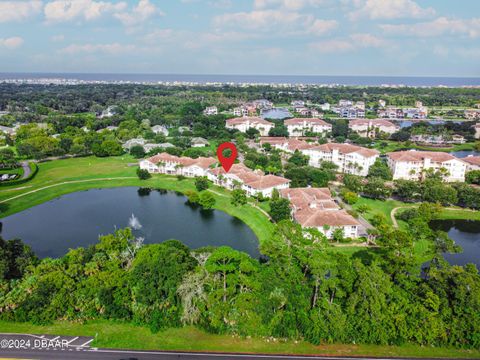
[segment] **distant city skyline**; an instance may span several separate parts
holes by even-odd
[[[458,2],[443,0],[229,0],[175,0],[165,1],[143,0],[38,0],[0,1],[0,72],[9,72],[164,74],[303,75],[328,75],[480,77],[480,2],[473,0]]]

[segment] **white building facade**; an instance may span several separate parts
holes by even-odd
[[[426,171],[431,171],[435,172],[440,171],[445,173],[444,181],[449,182],[464,182],[468,164],[465,162],[447,153],[410,150],[408,151],[400,151],[387,154],[388,161],[388,165],[392,172],[393,179],[420,180],[424,178]]]

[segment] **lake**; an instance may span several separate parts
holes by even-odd
[[[267,110],[262,112],[261,117],[265,119],[283,119],[288,118],[294,116],[287,110],[289,109],[279,108],[272,108],[274,109]]]
[[[469,150],[460,150],[462,151],[458,151],[448,152],[452,155],[458,158],[464,158],[471,155],[474,156],[480,156],[480,152],[479,151]]]
[[[475,263],[479,269],[480,267],[480,221],[464,220],[435,220],[430,223],[430,225],[433,229],[445,231],[456,243],[462,247],[463,251],[462,253],[454,254],[444,254],[445,258],[451,265],[464,265],[468,263]]]
[[[2,229],[1,235],[5,239],[20,238],[33,249],[39,258],[63,256],[70,248],[85,247],[97,243],[99,234],[110,234],[117,228],[131,227],[133,214],[133,222],[142,226],[134,231],[135,236],[145,237],[145,244],[157,243],[170,239],[177,239],[193,249],[205,246],[219,246],[226,245],[249,254],[254,257],[259,257],[258,241],[252,230],[240,220],[220,211],[203,211],[186,203],[186,197],[175,192],[141,189],[134,187],[122,187],[109,189],[96,189],[68,194],[53,200],[1,219]]]

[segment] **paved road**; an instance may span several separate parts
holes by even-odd
[[[23,169],[23,174],[21,179],[25,179],[26,178],[30,175],[31,171],[28,161],[24,161],[20,163]]]
[[[207,353],[197,353],[154,351],[141,351],[106,349],[100,349],[89,347],[94,338],[88,337],[58,336],[50,335],[7,334],[0,334],[0,358],[17,359],[62,360],[66,359],[79,360],[170,360],[178,359],[181,360],[229,360],[233,359],[244,360],[312,360],[316,359],[323,360],[351,360],[353,357],[329,356],[302,356],[280,355],[266,355]],[[372,358],[361,358],[364,359],[374,359]],[[387,360],[390,358],[382,358]]]

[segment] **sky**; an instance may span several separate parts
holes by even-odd
[[[42,72],[200,74],[323,75],[443,76],[480,77],[480,0],[163,0],[26,0],[6,1],[0,0],[0,72]]]

